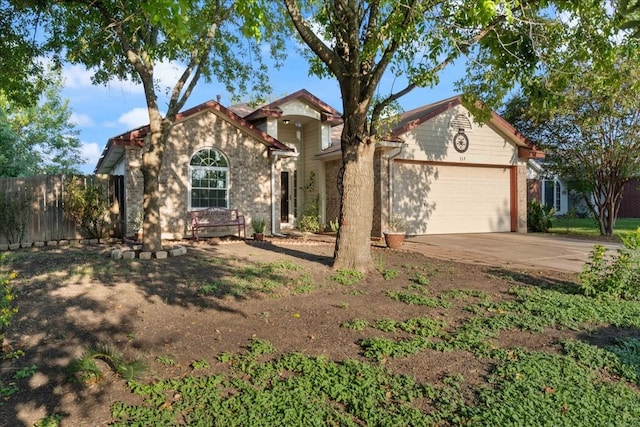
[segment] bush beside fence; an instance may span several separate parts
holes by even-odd
[[[68,175],[36,175],[38,176],[15,178],[0,178],[0,244],[8,244],[26,242],[44,242],[56,240],[72,240],[84,238],[81,231],[74,222],[65,216],[64,205],[66,187],[72,177]],[[119,176],[99,175],[81,176],[83,184],[91,182],[98,182],[103,184],[109,212],[109,236],[114,237],[121,237],[124,203],[123,179]]]

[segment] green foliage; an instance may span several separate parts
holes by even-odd
[[[339,222],[337,218],[335,220],[331,220],[330,223],[330,230],[335,233],[337,233],[339,229]]]
[[[64,211],[66,216],[75,223],[85,237],[90,238],[101,238],[105,236],[108,230],[108,206],[106,198],[107,192],[103,185],[100,181],[96,181],[86,178],[84,180],[77,176],[73,176],[67,181],[64,196]]]
[[[409,292],[395,291],[387,291],[387,294],[391,299],[402,302],[409,305],[417,305],[429,307],[439,307],[446,308],[451,305],[449,302],[442,298],[435,298],[417,294]]]
[[[398,276],[400,272],[398,270],[394,269],[384,269],[382,273],[384,280],[390,280],[394,279]]]
[[[50,415],[45,417],[37,422],[34,426],[35,427],[58,427],[63,419],[64,419],[64,415],[60,414],[53,414],[55,415]]]
[[[640,341],[636,338],[618,338],[613,345],[607,346],[603,348],[597,347],[578,340],[567,340],[562,343],[563,348],[568,355],[585,367],[623,378],[631,382],[640,383]]]
[[[256,217],[251,219],[251,225],[254,233],[261,234],[265,232],[266,226],[266,220],[262,217]]]
[[[176,363],[174,359],[168,356],[160,355],[155,358],[156,362],[166,366],[174,366]]]
[[[1,343],[6,332],[18,310],[17,306],[15,304],[15,295],[11,283],[17,276],[17,274],[12,272],[8,274],[0,271],[0,343]]]
[[[339,269],[335,274],[331,276],[331,280],[332,280],[343,285],[353,285],[357,283],[364,278],[364,274],[359,271],[351,269]]]
[[[600,15],[595,15],[595,11],[602,6],[592,5],[583,9],[572,25],[561,28],[562,36],[548,46],[547,68],[544,76],[535,80],[523,96],[526,135],[545,151],[544,169],[562,178],[570,189],[578,194],[598,223],[601,236],[612,236],[621,197],[625,184],[639,174],[638,163],[640,156],[640,119],[637,114],[637,106],[633,99],[640,96],[639,41],[619,32],[619,23],[610,11],[602,10]],[[590,21],[582,20],[588,13]],[[565,37],[572,34],[575,39]],[[554,44],[562,39],[561,45]]]
[[[307,232],[316,233],[322,230],[322,227],[320,223],[319,210],[319,200],[317,195],[306,206],[302,215],[298,221],[298,228],[302,231]]]
[[[191,366],[194,371],[196,370],[209,369],[210,365],[208,361],[204,359],[200,359],[202,360],[197,360],[191,363]]]
[[[37,16],[27,13],[21,13],[20,5],[15,2],[3,2],[0,6],[0,61],[3,71],[0,75],[0,89],[12,103],[23,108],[36,104],[46,84],[46,75],[41,59],[45,56],[41,40],[33,37],[32,29],[37,23]]]
[[[77,137],[78,133],[72,122],[67,100],[62,100],[60,93],[63,87],[62,77],[59,72],[48,71],[45,77],[49,82],[45,88],[43,100],[37,104],[22,106],[6,98],[0,89],[0,151],[0,176],[9,177],[28,176],[40,174],[77,173],[79,164],[83,163],[80,152],[81,142]]]
[[[67,368],[67,375],[70,379],[74,379],[84,383],[97,382],[103,378],[103,374],[95,361],[101,360],[107,364],[114,372],[127,381],[131,381],[139,378],[146,368],[140,360],[134,360],[128,363],[117,350],[108,346],[98,346],[94,348],[89,348],[79,357],[72,360]]]
[[[389,319],[382,319],[377,321],[372,327],[385,332],[396,332],[398,329],[413,336],[409,338],[395,338],[393,339],[380,337],[368,338],[360,340],[359,343],[363,350],[365,357],[380,361],[390,357],[392,358],[403,357],[415,354],[427,348],[437,348],[436,341],[432,341],[428,338],[440,338],[445,336],[444,328],[445,324],[441,321],[425,317],[415,318],[400,322]]]
[[[299,294],[308,293],[313,291],[317,289],[317,285],[316,285],[312,276],[308,274],[304,274],[294,280],[293,284],[293,294]]]
[[[591,250],[589,261],[583,266],[583,270],[580,276],[580,287],[586,296],[600,296],[619,297],[627,299],[640,299],[640,228],[634,233],[630,233],[622,237],[623,243],[623,248],[617,250],[615,255],[609,254],[605,247],[601,245],[597,245]]]
[[[132,405],[118,402],[112,406],[112,415],[116,421],[114,426],[135,425],[173,425],[183,421],[187,425],[254,426],[291,425],[319,426],[332,425],[432,425],[452,419],[451,400],[459,398],[446,386],[446,391],[433,387],[423,387],[409,377],[394,375],[383,368],[352,360],[345,360],[338,363],[323,357],[311,357],[296,353],[288,354],[263,363],[257,363],[255,353],[251,352],[243,356],[227,355],[225,359],[231,369],[228,377],[217,376],[193,377],[157,381],[149,385],[132,384],[132,389],[144,399],[144,404]],[[432,413],[425,413],[414,407],[413,401],[426,396],[435,403]],[[178,394],[181,399],[171,399]]]
[[[365,357],[378,361],[382,361],[389,357],[394,358],[410,356],[430,347],[430,340],[420,337],[416,337],[398,340],[379,337],[360,339],[359,344],[362,348]]]
[[[616,425],[634,425],[640,417],[640,395],[624,384],[605,381],[597,374],[585,368],[569,356],[561,356],[544,353],[532,353],[518,352],[517,356],[498,365],[489,378],[492,387],[481,390],[478,397],[478,403],[469,413],[471,425],[520,425],[524,426],[557,425],[577,426],[608,425],[614,420]]]
[[[527,210],[527,227],[530,232],[548,232],[552,225],[552,220],[554,209],[543,205],[542,203],[536,200],[533,200],[528,203]]]
[[[367,321],[363,319],[354,319],[349,321],[342,323],[341,327],[358,331],[361,331],[367,328],[369,325]]]
[[[411,280],[420,285],[421,285],[425,286],[429,284],[429,278],[425,275],[419,272],[416,272],[414,278]]]
[[[18,385],[18,381],[32,377],[37,371],[37,365],[31,365],[29,366],[23,367],[16,370],[11,376],[9,381],[5,384],[4,380],[0,379],[0,397],[8,398],[14,395],[20,391],[20,387]],[[3,357],[4,361],[8,358]],[[0,401],[0,407],[2,404]]]
[[[6,238],[9,243],[21,243],[24,239],[27,225],[31,219],[31,213],[32,193],[29,189],[25,188],[24,189],[15,191],[6,191],[0,194],[0,233]]]
[[[407,224],[403,216],[398,215],[394,215],[389,218],[387,226],[387,230],[391,232],[399,233],[401,232],[405,232],[407,228]]]
[[[39,16],[28,30],[35,34],[42,28],[48,29],[41,36],[49,47],[57,53],[56,59],[82,65],[93,72],[92,83],[107,84],[115,79],[140,83],[148,90],[145,97],[149,114],[151,137],[147,138],[148,147],[142,154],[145,159],[163,151],[170,133],[164,130],[173,124],[200,80],[209,81],[213,79],[227,89],[235,101],[249,93],[257,94],[255,101],[262,102],[265,94],[270,93],[269,76],[284,57],[289,26],[283,24],[283,15],[275,12],[274,3],[263,0],[242,0],[221,3],[213,0],[193,1],[147,0],[141,7],[139,2],[125,2],[109,5],[107,13],[104,4],[93,2],[58,2],[54,5],[37,2],[26,2],[25,13]],[[145,181],[145,194],[151,214],[157,214],[161,205],[158,178],[163,164],[155,159],[144,163]],[[165,86],[158,80],[155,65],[164,63],[181,64],[177,80]],[[144,247],[157,248],[162,247],[159,221],[147,224],[149,231],[144,237]],[[262,59],[268,54],[275,60],[268,64]],[[261,42],[256,39],[259,34]]]
[[[247,265],[237,270],[236,274],[227,277],[215,279],[200,286],[198,292],[203,295],[212,295],[218,297],[229,295],[239,297],[254,293],[272,294],[279,289],[293,289],[294,293],[308,292],[315,288],[313,278],[307,274],[283,274],[284,271],[293,272],[300,270],[300,265],[287,261],[276,261],[268,263],[258,263],[251,265]]]

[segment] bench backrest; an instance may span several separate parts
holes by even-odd
[[[223,208],[213,207],[200,210],[190,212],[191,218],[192,220],[196,219],[199,221],[203,220],[208,221],[213,223],[222,222],[236,221],[238,214],[236,209],[229,209]]]

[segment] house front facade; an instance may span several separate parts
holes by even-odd
[[[340,206],[338,179],[341,167],[340,134],[342,120],[339,112],[304,89],[256,109],[241,105],[227,108],[212,100],[181,113],[171,131],[160,177],[162,238],[182,238],[190,235],[188,211],[212,206],[238,209],[248,222],[257,217],[267,219],[269,233],[276,234],[296,226],[303,213],[317,214],[322,225],[337,219]],[[496,113],[483,125],[477,124],[470,113],[461,103],[460,97],[454,97],[404,113],[386,138],[378,143],[375,159],[374,212],[372,235],[381,235],[390,215],[400,215],[408,222],[408,234],[424,234],[526,231],[527,160],[542,155]],[[124,176],[126,217],[132,219],[142,208],[142,178],[140,167],[144,142],[149,130],[144,126],[110,139],[96,168],[96,173]]]

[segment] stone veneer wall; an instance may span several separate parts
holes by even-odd
[[[523,233],[527,233],[527,197],[528,193],[527,182],[527,168],[526,163],[520,163],[517,167],[516,180],[518,200],[517,201],[517,232]]]
[[[139,212],[143,212],[143,198],[144,190],[142,173],[140,169],[142,158],[142,149],[135,147],[128,147],[125,151],[125,175],[124,179],[125,191],[125,205],[126,209],[125,216],[126,220],[125,225],[125,236],[131,236],[134,232],[129,225],[134,219]]]
[[[385,181],[386,174],[384,169],[385,161],[383,161],[382,152],[377,150],[374,156],[374,204],[372,225],[372,229],[371,233],[373,237],[378,237],[382,236],[382,214],[386,204],[386,179]]]
[[[336,220],[339,216],[341,202],[338,190],[338,176],[342,163],[340,159],[325,162],[325,174],[326,208],[326,219],[328,223]]]
[[[162,173],[160,179],[160,189],[164,203],[161,208],[161,220],[164,238],[181,238],[190,235],[188,216],[189,204],[189,163],[192,155],[200,149],[209,147],[220,150],[227,158],[229,166],[228,186],[229,196],[229,207],[238,210],[240,214],[245,216],[248,237],[252,232],[250,224],[252,217],[261,217],[271,224],[271,209],[270,160],[266,146],[238,129],[211,111],[206,111],[178,124],[172,129],[163,161]],[[227,230],[217,228],[209,234],[235,234],[235,230],[231,228]]]

